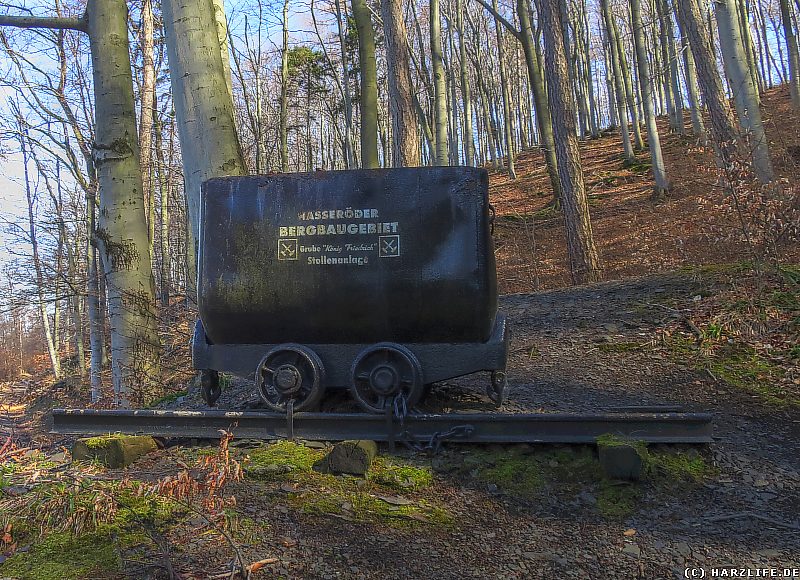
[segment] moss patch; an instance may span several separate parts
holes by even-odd
[[[66,580],[88,578],[114,578],[121,565],[121,560],[109,530],[99,530],[76,537],[66,533],[52,533],[36,544],[26,553],[18,553],[7,560],[0,569],[3,576],[17,578],[24,580],[50,580],[57,578]]]
[[[284,481],[283,490],[289,492],[289,505],[304,513],[315,515],[332,515],[354,521],[386,523],[391,526],[404,527],[427,523],[452,527],[454,518],[447,510],[430,501],[411,494],[432,486],[433,476],[429,467],[395,458],[379,456],[373,462],[366,479],[320,473],[313,470],[313,465],[325,456],[326,450],[314,449],[288,441],[282,441],[252,451],[246,470],[248,477],[270,481]]]
[[[635,513],[642,495],[642,487],[638,484],[619,483],[604,479],[601,481],[597,491],[597,508],[601,515],[610,519],[626,519]]]
[[[731,345],[722,348],[708,359],[704,366],[716,377],[724,381],[731,386],[756,394],[766,403],[779,407],[800,406],[800,398],[786,391],[779,386],[779,380],[783,377],[784,371],[761,356],[752,347],[741,345]]]
[[[504,492],[530,499],[541,491],[544,482],[541,465],[533,455],[526,455],[514,450],[485,456],[487,463],[477,468],[477,480],[490,484],[494,484]]]
[[[107,435],[99,436],[87,438],[83,440],[86,445],[89,449],[98,449],[105,448],[110,442],[124,438],[126,436],[119,434],[111,434]]]
[[[702,456],[692,452],[678,452],[667,450],[661,452],[650,452],[647,464],[648,470],[656,477],[678,483],[685,482],[700,484],[718,474],[718,469],[709,464]]]
[[[610,353],[621,353],[637,351],[643,349],[641,344],[633,342],[620,342],[616,343],[601,343],[596,346],[601,352]]]
[[[245,468],[245,472],[252,477],[264,479],[268,479],[271,474],[278,474],[292,471],[311,472],[314,463],[324,457],[326,451],[318,449],[313,449],[306,446],[288,441],[280,441],[254,450],[249,453],[249,463]]]
[[[157,407],[161,405],[169,404],[175,402],[179,398],[187,395],[188,391],[185,389],[179,391],[167,394],[157,399],[150,403],[147,407]]]
[[[385,457],[376,457],[368,475],[368,480],[385,487],[399,491],[410,490],[419,490],[429,487],[433,481],[433,475],[431,469],[426,466],[420,466]]]

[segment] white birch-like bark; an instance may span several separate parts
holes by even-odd
[[[150,389],[158,374],[159,339],[156,328],[154,283],[149,258],[148,232],[142,198],[142,177],[139,155],[131,68],[127,31],[127,9],[124,0],[89,0],[87,6],[88,28],[91,46],[95,100],[95,138],[93,156],[98,178],[100,197],[99,217],[95,234],[106,278],[111,330],[112,375],[116,402],[121,405],[147,402],[153,395]]]
[[[201,183],[208,179],[214,177],[245,175],[247,171],[235,125],[235,116],[229,86],[230,78],[227,45],[221,43],[218,35],[208,33],[217,29],[222,19],[217,17],[220,0],[165,0],[162,5],[174,105],[179,132],[189,224],[187,251],[189,263],[188,291],[191,296],[195,288],[197,239],[199,223]]]

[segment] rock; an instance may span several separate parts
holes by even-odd
[[[142,456],[158,449],[156,442],[151,436],[108,435],[106,436],[78,439],[73,446],[72,455],[74,461],[87,460],[96,460],[110,468],[126,467]]]
[[[635,558],[639,558],[641,554],[641,550],[637,544],[630,543],[626,544],[622,551],[622,553],[631,557]]]
[[[6,485],[0,489],[0,493],[12,497],[17,497],[26,494],[31,490],[28,487],[19,485]]]
[[[66,463],[67,461],[66,453],[62,451],[54,454],[49,457],[50,461],[60,464],[62,463]]]
[[[688,558],[691,554],[691,549],[686,542],[678,542],[675,547],[678,552],[685,558]]]
[[[640,479],[643,467],[643,462],[638,450],[632,445],[623,443],[615,444],[611,445],[604,445],[602,444],[598,446],[600,464],[606,475],[610,478],[636,481]]]
[[[324,473],[345,474],[365,476],[377,453],[377,445],[374,441],[364,440],[352,440],[337,443],[326,457],[315,463],[314,470]]]

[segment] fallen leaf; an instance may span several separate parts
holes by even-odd
[[[278,558],[267,558],[252,563],[247,567],[247,571],[252,573],[258,570],[266,565],[278,562]]]
[[[624,531],[623,534],[624,536],[629,537],[633,536],[636,534],[636,530],[631,528]]]

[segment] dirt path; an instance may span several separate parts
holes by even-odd
[[[511,393],[505,411],[591,411],[625,405],[684,403],[689,409],[715,412],[715,443],[698,452],[716,470],[699,484],[667,479],[649,480],[633,486],[608,487],[590,476],[591,465],[580,460],[593,452],[585,447],[518,446],[513,449],[448,446],[440,457],[415,459],[433,467],[434,485],[412,497],[415,502],[446,507],[453,525],[391,525],[386,522],[354,521],[341,513],[314,513],[297,507],[281,480],[266,482],[246,480],[235,489],[238,516],[258,523],[258,531],[241,547],[249,560],[275,556],[279,561],[267,567],[265,577],[305,578],[611,578],[682,578],[686,567],[800,567],[800,416],[796,407],[776,408],[697,369],[658,343],[663,330],[680,318],[683,305],[706,299],[708,284],[690,274],[672,274],[527,295],[502,296],[501,309],[514,325],[509,370]],[[209,544],[208,535],[178,535],[173,539],[175,564],[187,578],[202,578],[224,567],[231,553],[223,544]],[[428,405],[440,408],[488,407],[482,391],[487,377],[475,376],[437,386]],[[499,466],[510,457],[536,457],[544,475],[528,493],[507,490],[505,485],[525,484],[529,474],[512,470],[510,478],[474,462],[477,456]],[[156,455],[152,469],[146,461],[123,475],[140,478],[177,469],[178,456],[168,449]],[[19,409],[0,418],[0,435],[19,422]],[[244,404],[251,395],[231,389],[221,401]],[[332,490],[318,489],[323,499]]]
[[[659,332],[680,317],[678,305],[702,300],[708,289],[704,282],[689,274],[673,274],[528,295],[502,296],[501,308],[514,326],[509,368],[511,392],[505,411],[592,411],[624,405],[685,404],[688,410],[715,412],[715,443],[701,452],[717,471],[700,486],[676,482],[640,484],[632,511],[620,519],[597,514],[602,491],[595,484],[576,485],[568,478],[550,482],[530,497],[509,494],[489,480],[474,481],[460,468],[473,451],[453,445],[433,463],[439,477],[430,499],[444,502],[459,522],[455,531],[422,528],[405,531],[328,516],[309,516],[284,507],[280,495],[269,508],[253,507],[254,515],[267,519],[270,528],[300,540],[297,548],[285,549],[276,540],[269,548],[282,553],[282,565],[273,571],[294,578],[522,578],[563,576],[581,578],[682,577],[686,566],[800,567],[800,415],[794,410],[777,409],[690,366],[658,345]],[[472,377],[439,385],[426,405],[436,409],[489,408],[482,390],[487,377]],[[580,453],[580,448],[568,448],[567,453]]]

